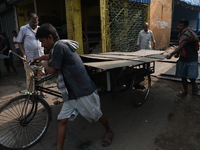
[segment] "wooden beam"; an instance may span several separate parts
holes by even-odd
[[[79,44],[79,50],[78,48],[77,53],[82,54],[84,54],[83,47],[82,29],[82,22],[81,5],[81,1],[79,0],[65,0],[66,10],[66,15],[67,29],[68,39],[74,40],[78,42]]]
[[[109,30],[110,28],[108,18],[109,20],[108,16],[109,18],[108,12],[109,14],[108,10],[108,6],[107,2],[108,4],[107,0],[100,0],[100,13],[101,17],[100,15],[101,19],[101,34],[102,48],[102,52],[107,52],[111,51],[110,38],[109,34]]]

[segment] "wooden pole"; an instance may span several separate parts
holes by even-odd
[[[83,45],[82,28],[82,22],[81,5],[81,1],[79,0],[65,0],[66,8],[66,15],[67,29],[68,39],[74,40],[78,42],[79,44],[79,49],[77,49],[77,53],[82,54],[84,54]]]

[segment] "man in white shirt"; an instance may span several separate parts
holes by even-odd
[[[149,27],[147,22],[145,22],[143,26],[143,30],[141,30],[138,36],[137,45],[138,50],[142,49],[145,50],[143,49],[147,50],[151,50],[151,41],[152,43],[152,49],[155,49],[155,42],[156,42],[154,38],[153,34],[151,30],[148,30],[148,26]]]
[[[38,22],[38,17],[36,14],[32,13],[29,16],[29,24],[25,25],[21,27],[19,32],[18,35],[17,42],[18,40],[18,45],[23,55],[24,59],[27,59],[25,60],[29,61],[33,59],[41,56],[44,55],[44,49],[41,45],[41,42],[35,37],[37,30],[39,26],[38,27],[39,20]],[[29,68],[28,67],[27,63],[24,63],[24,68],[26,72],[26,79],[27,89],[29,89],[30,78],[32,74],[32,70]],[[41,96],[46,97],[43,92],[41,92]],[[44,70],[43,73],[44,75]],[[45,85],[40,85],[43,86]]]

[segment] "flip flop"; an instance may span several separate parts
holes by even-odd
[[[189,93],[181,91],[177,93],[177,96],[182,97],[188,96],[186,95]]]
[[[112,131],[110,131],[106,133],[103,139],[101,144],[102,144],[103,147],[105,147],[109,146],[112,142],[114,135]]]

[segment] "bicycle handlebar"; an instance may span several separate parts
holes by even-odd
[[[42,70],[43,68],[43,66],[31,65],[31,62],[29,62],[28,65],[28,67],[32,69],[33,70]]]
[[[29,62],[27,60],[22,57],[11,50],[9,50],[9,54],[12,53],[21,59],[27,62]]]

